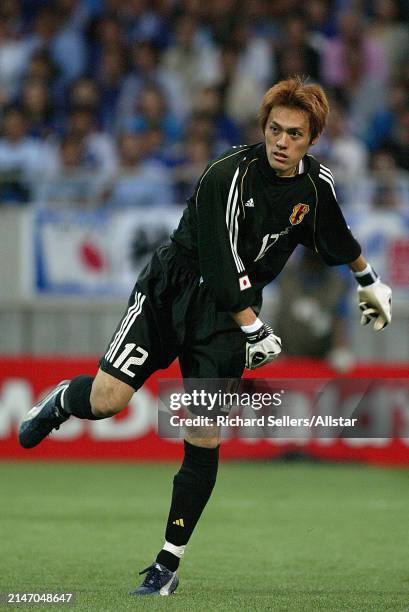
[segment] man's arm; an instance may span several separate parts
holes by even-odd
[[[253,325],[257,321],[257,317],[252,308],[249,307],[241,311],[234,313],[230,313],[235,322],[241,327]]]
[[[317,195],[316,213],[313,228],[313,242],[315,249],[327,265],[334,266],[345,264],[360,266],[364,260],[360,258],[361,250],[360,243],[356,240],[346,222],[336,197],[335,184],[330,170],[321,165],[319,175],[315,180]]]
[[[358,293],[359,307],[362,313],[361,320],[361,324],[366,325],[375,319],[374,326],[374,331],[380,331],[391,322],[392,316],[391,298],[392,294],[391,288],[387,285],[381,282],[379,277],[375,271],[361,254],[357,259],[349,263],[349,265],[358,283]]]
[[[199,264],[204,283],[211,293],[219,310],[230,312],[236,322],[241,328],[246,337],[246,368],[254,369],[268,363],[281,352],[281,340],[273,333],[272,329],[257,318],[251,306],[255,300],[255,293],[239,251],[240,235],[242,222],[238,200],[239,169],[233,165],[231,174],[218,164],[225,160],[219,160],[210,165],[202,176],[195,194],[195,200],[197,216]],[[235,157],[234,153],[228,157]]]
[[[281,339],[275,335],[271,327],[263,323],[255,314],[251,307],[245,309],[236,313],[230,313],[234,320],[241,328],[246,337],[246,368],[251,369],[255,369],[270,362],[280,354],[281,350]]]
[[[225,163],[231,163],[230,157],[234,157],[235,153],[224,159],[218,160],[209,166],[199,182],[195,195],[195,202],[197,218],[198,248],[200,271],[203,277],[204,283],[210,292],[219,310],[227,312],[238,312],[246,309],[255,302],[256,296],[240,252],[240,237],[243,230],[238,197],[238,183],[239,169],[233,164],[226,169]]]
[[[327,264],[332,265],[348,264],[358,284],[358,291],[359,307],[362,311],[361,324],[367,325],[371,320],[375,318],[374,330],[379,331],[391,322],[391,288],[381,282],[377,274],[361,253],[361,247],[355,239],[346,223],[336,198],[335,187],[331,172],[326,168],[320,165],[320,169],[325,168],[325,172],[320,171],[319,178],[317,183],[320,203],[317,210],[317,221],[314,238],[317,250]]]
[[[368,265],[363,255],[361,254],[358,258],[348,264],[352,272],[362,272],[367,266]]]

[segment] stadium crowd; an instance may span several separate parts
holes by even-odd
[[[321,83],[330,95],[332,111],[326,132],[315,149],[320,159],[334,170],[342,206],[364,210],[370,207],[409,211],[409,6],[404,0],[311,0],[305,3],[298,0],[210,0],[205,3],[195,0],[2,0],[0,8],[0,203],[32,202],[89,206],[157,206],[185,201],[208,160],[229,146],[262,139],[256,115],[263,92],[275,81],[291,74],[303,74]]]

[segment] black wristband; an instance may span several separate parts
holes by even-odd
[[[273,331],[272,328],[268,325],[267,324],[263,324],[256,332],[246,333],[246,341],[250,344],[254,344],[264,339],[274,332]]]
[[[364,271],[358,272],[353,273],[356,279],[360,286],[365,287],[370,285],[374,283],[379,277],[375,270],[374,270],[370,264],[368,264]]]

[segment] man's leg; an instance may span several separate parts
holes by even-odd
[[[199,519],[212,493],[217,478],[220,437],[220,428],[216,426],[186,428],[184,446],[184,459],[179,472],[174,476],[172,499],[165,532],[165,544],[156,558],[156,562],[174,572],[178,567],[186,546]],[[242,334],[234,333],[215,334],[213,338],[189,349],[180,356],[180,363],[184,379],[196,379],[193,384],[198,383],[201,388],[200,379],[230,379],[239,380],[243,371],[245,358]]]
[[[63,392],[60,401],[61,409],[68,415],[73,415],[79,418],[95,420],[111,417],[121,411],[127,406],[135,391],[133,387],[122,381],[99,369],[95,378],[83,375],[74,378]]]
[[[173,479],[173,490],[170,509],[165,534],[165,544],[157,556],[155,562],[141,573],[148,573],[141,585],[129,594],[136,595],[169,595],[176,590],[179,582],[176,573],[178,567],[186,546],[195,527],[212,492],[216,480],[218,465],[219,437],[219,427],[207,427],[205,428],[189,428],[186,434],[184,442],[184,459],[180,469]]]
[[[175,356],[165,354],[161,349],[162,343],[152,310],[148,305],[145,292],[136,284],[129,301],[128,306],[113,335],[107,350],[100,363],[100,369],[95,378],[85,375],[79,376],[70,381],[63,381],[29,411],[20,427],[19,439],[22,447],[31,448],[39,444],[52,430],[57,428],[72,415],[84,419],[100,419],[115,415],[126,407],[133,394],[156,369],[167,366]]]
[[[134,392],[132,387],[107,373],[99,370],[95,378],[90,376],[84,375],[79,376],[70,381],[61,381],[46,397],[42,399],[30,410],[20,426],[19,438],[21,445],[25,448],[32,448],[36,446],[55,429],[56,429],[72,415],[84,419],[95,420],[110,417],[124,409],[128,404]]]
[[[220,427],[186,428],[184,444],[184,459],[179,471],[174,478],[171,505],[167,522],[164,547],[157,556],[156,561],[162,564],[172,571],[176,571],[190,537],[212,493],[217,478],[220,437]]]

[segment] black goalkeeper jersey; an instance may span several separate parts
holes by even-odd
[[[172,241],[182,247],[184,255],[194,262],[220,310],[236,312],[260,302],[261,290],[278,275],[298,244],[314,249],[329,266],[350,263],[360,255],[361,249],[347,225],[337,202],[332,172],[309,154],[302,159],[302,172],[291,178],[278,177],[268,162],[264,142],[256,145],[233,147],[208,165],[199,181],[194,194],[189,200],[178,227],[171,236]]]

